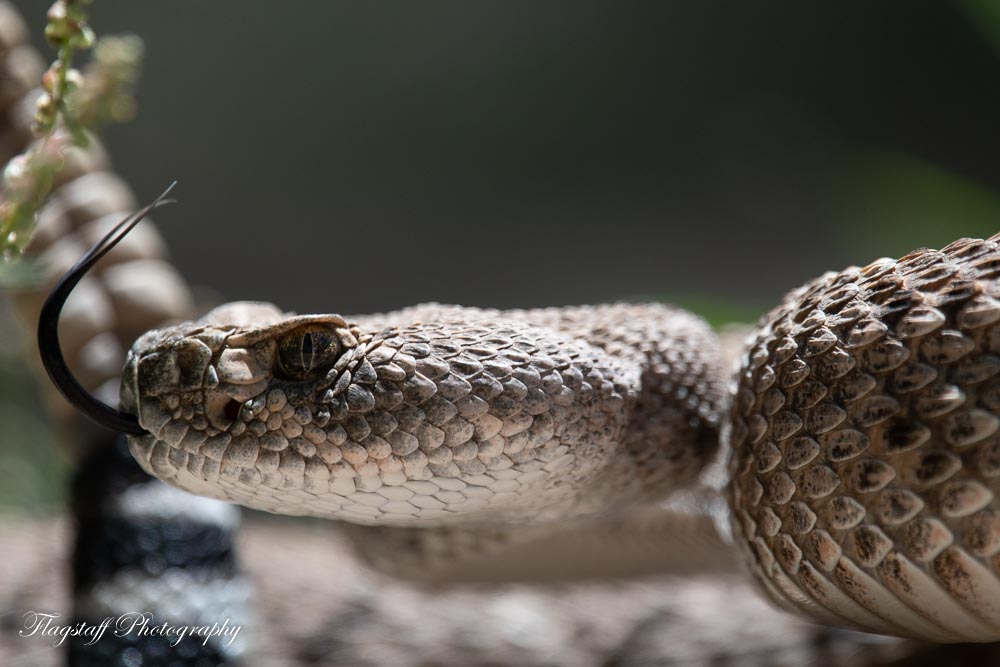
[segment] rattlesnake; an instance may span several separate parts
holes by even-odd
[[[430,304],[379,316],[292,315],[266,304],[229,304],[201,319],[141,333],[164,320],[184,318],[191,310],[181,281],[166,264],[154,264],[170,298],[145,302],[128,268],[162,254],[154,232],[145,237],[116,248],[87,290],[123,324],[111,340],[102,313],[75,308],[63,326],[77,373],[93,388],[115,378],[123,362],[121,409],[151,434],[130,437],[129,449],[145,470],[182,489],[280,513],[317,515],[366,525],[356,534],[370,546],[445,541],[450,559],[470,555],[453,546],[466,534],[489,533],[487,551],[559,526],[630,512],[692,482],[714,455],[720,429],[731,451],[729,496],[738,548],[766,594],[780,604],[830,623],[939,641],[1000,640],[1000,492],[996,394],[1000,337],[1000,236],[828,274],[791,294],[760,322],[730,389],[713,334],[697,317],[667,306],[630,304],[503,312]],[[61,268],[81,254],[81,245],[59,246],[59,227],[83,226],[92,242],[113,220],[86,227],[100,213],[114,214],[134,205],[110,175],[84,176],[102,161],[92,151],[69,170],[77,201],[64,191],[33,249]],[[39,302],[26,294],[21,303],[30,321]],[[117,346],[139,336],[124,360]]]
[[[722,403],[721,372],[708,326],[681,310],[650,304],[498,312],[431,304],[381,316],[289,315],[270,305],[237,303],[216,308],[202,319],[145,334],[131,347],[122,377],[121,406],[147,434],[130,436],[130,450],[145,470],[179,488],[276,513],[306,514],[377,526],[499,526],[515,533],[520,525],[555,523],[665,497],[694,478],[714,452]],[[796,291],[763,320],[740,368],[730,418],[730,501],[751,569],[771,598],[830,623],[939,641],[992,641],[1000,637],[1000,515],[996,514],[1000,455],[1000,300],[1000,234],[987,241],[962,239],[945,248],[829,274]]]

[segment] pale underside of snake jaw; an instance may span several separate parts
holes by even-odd
[[[537,524],[608,511],[638,500],[659,498],[693,479],[716,449],[723,392],[717,343],[706,323],[684,311],[660,305],[617,305],[503,312],[430,304],[388,314],[345,318],[336,315],[290,316],[265,303],[222,306],[198,321],[147,333],[132,346],[122,379],[122,408],[135,413],[151,435],[131,439],[132,452],[147,471],[182,489],[277,513],[311,515],[373,525]]]
[[[748,348],[736,382],[731,419],[730,501],[736,531],[752,571],[769,597],[782,606],[830,624],[945,641],[995,641],[1000,638],[1000,297],[1000,237],[984,240],[961,239],[939,251],[921,249],[901,258],[827,274],[788,295],[781,305],[764,318]]]

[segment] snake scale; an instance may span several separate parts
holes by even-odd
[[[136,418],[147,434],[129,437],[129,450],[145,471],[182,490],[277,513],[326,517],[359,525],[348,533],[381,558],[405,560],[400,548],[422,551],[416,567],[443,554],[422,544],[444,540],[451,560],[467,556],[457,545],[469,534],[490,534],[494,549],[564,526],[638,513],[693,485],[721,446],[729,461],[727,492],[735,544],[763,594],[780,606],[827,624],[942,642],[1000,640],[1000,234],[825,275],[791,293],[759,322],[735,374],[725,367],[715,336],[703,321],[684,310],[657,304],[625,304],[505,311],[428,304],[380,315],[294,315],[269,304],[240,302],[221,306],[198,319],[183,281],[163,258],[162,241],[147,225],[120,243],[81,284],[63,315],[61,342],[78,377]],[[97,149],[72,155],[64,184],[46,213],[31,249],[60,274],[136,203]],[[7,71],[20,62],[20,75],[7,78],[10,136],[25,140],[27,54],[10,29],[3,48]],[[17,295],[24,320],[36,320],[41,292]],[[184,512],[201,511],[155,492]]]

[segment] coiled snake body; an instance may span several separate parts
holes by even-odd
[[[773,600],[827,622],[851,625],[878,632],[925,637],[940,641],[996,641],[1000,622],[1000,301],[1000,234],[988,240],[961,239],[938,251],[921,248],[896,261],[886,260],[825,275],[795,291],[762,322],[739,369],[731,417],[730,499],[742,544],[755,575]]]

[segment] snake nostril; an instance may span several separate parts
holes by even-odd
[[[226,404],[224,408],[223,413],[230,422],[235,421],[239,413],[242,403],[234,399],[230,399]]]
[[[208,390],[205,395],[204,412],[212,426],[221,431],[228,430],[237,419],[242,406],[242,402],[222,391]]]

